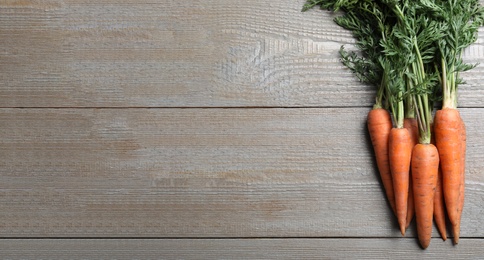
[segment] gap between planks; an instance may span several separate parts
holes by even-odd
[[[336,236],[330,237],[297,237],[293,236],[281,237],[262,237],[258,236],[250,237],[67,237],[58,236],[54,237],[0,237],[0,241],[5,240],[346,240],[344,239],[353,240],[351,239],[360,240],[377,240],[381,239],[390,240],[397,240],[401,239],[408,240],[414,240],[418,238],[414,236],[398,237],[372,236],[350,236],[340,237]],[[484,240],[484,237],[460,237],[460,240]],[[438,240],[442,237],[436,236],[432,236],[432,240]],[[448,242],[452,239],[449,235]]]
[[[1,107],[0,105],[0,109],[330,109],[361,108],[372,108],[369,106],[358,106],[353,106],[207,106],[203,107],[199,106],[190,106],[168,107],[156,107],[138,106],[116,107],[62,107]]]

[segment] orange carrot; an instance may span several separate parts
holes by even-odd
[[[412,142],[412,147],[414,147],[418,142],[419,133],[418,132],[418,123],[417,119],[410,117],[408,117],[404,119],[404,126],[409,132],[411,136]],[[407,207],[406,228],[406,230],[409,226],[414,216],[415,212],[414,207],[413,195],[412,182],[411,171],[410,169],[409,183],[408,200]]]
[[[437,227],[440,233],[443,240],[445,241],[447,238],[446,226],[445,219],[445,206],[442,187],[442,172],[440,167],[439,166],[436,188],[434,198],[434,211],[433,216]]]
[[[447,237],[446,223],[445,218],[446,218],[445,214],[445,205],[442,185],[442,173],[440,165],[439,165],[437,182],[436,189],[434,197],[434,218],[437,228],[439,231],[443,240],[446,241]],[[435,145],[435,138],[433,125],[431,125],[432,136],[431,137],[431,143]]]
[[[409,132],[406,128],[393,128],[390,133],[389,142],[389,156],[390,168],[393,181],[393,186],[395,199],[396,213],[401,233],[405,234],[407,211],[408,196],[410,163],[413,146],[411,136]]]
[[[431,239],[433,214],[433,202],[439,164],[439,155],[436,147],[431,144],[417,144],[413,149],[411,166],[412,168],[412,174],[414,197],[415,208],[418,238],[421,245],[424,249],[428,247]]]
[[[464,198],[464,194],[463,157],[463,143],[464,127],[458,110],[449,108],[445,108],[436,112],[434,124],[436,143],[439,153],[441,162],[443,189],[445,204],[452,227],[454,239],[454,243],[458,244],[460,233],[460,223],[462,212]]]
[[[382,108],[377,108],[370,111],[367,118],[367,124],[375,155],[378,168],[388,201],[394,213],[395,213],[395,202],[392,179],[389,163],[388,146],[389,137],[392,127],[392,123],[390,115],[388,111]]]

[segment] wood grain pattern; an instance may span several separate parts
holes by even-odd
[[[360,84],[340,63],[337,52],[341,44],[350,44],[354,41],[348,32],[343,31],[332,22],[333,15],[323,11],[299,12],[305,0],[282,0],[278,2],[221,0],[198,1],[135,1],[131,0],[111,1],[63,0],[33,1],[0,1],[0,107],[236,107],[255,106],[286,107],[309,106],[371,106],[373,97],[372,87]],[[468,84],[461,88],[462,106],[481,107],[484,94],[481,83],[484,79],[483,66],[465,75]],[[477,44],[466,52],[466,58],[473,62],[484,62],[484,54],[482,44],[484,35],[481,35]]]
[[[365,128],[366,108],[287,109],[0,109],[0,116],[0,226],[0,235],[10,237],[250,237],[400,237],[399,232],[383,198]],[[483,237],[482,219],[477,217],[481,212],[484,159],[480,149],[484,144],[484,136],[476,123],[483,115],[483,109],[463,109],[463,115],[468,123],[468,165],[466,206],[462,226],[461,237]],[[415,233],[412,229],[408,236],[412,237]]]
[[[414,239],[397,238],[395,239],[182,239],[163,239],[159,240],[145,239],[128,240],[124,239],[71,239],[67,240],[61,239],[51,240],[47,239],[37,240],[0,240],[0,245],[3,257],[17,259],[107,259],[202,259],[302,259],[406,259],[481,259],[484,254],[484,241],[480,239],[461,239],[461,243],[457,246],[453,246],[448,242],[433,240],[429,248],[424,251],[420,249]]]

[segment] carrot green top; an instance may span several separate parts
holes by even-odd
[[[420,143],[430,143],[430,124],[432,120],[432,110],[435,101],[442,95],[443,108],[455,108],[457,104],[457,85],[461,82],[458,73],[475,67],[462,61],[462,51],[477,39],[477,32],[484,20],[484,11],[477,0],[308,0],[304,6],[303,12],[316,6],[335,11],[342,11],[342,15],[335,18],[335,22],[342,27],[351,31],[356,39],[356,45],[361,51],[348,53],[343,47],[340,51],[342,61],[361,81],[374,85],[377,89],[375,107],[382,107],[385,103],[392,112],[396,127],[403,127],[403,118],[415,115],[419,123]]]
[[[459,77],[459,72],[466,71],[476,66],[464,63],[462,56],[464,49],[476,41],[479,27],[484,24],[484,9],[479,4],[479,0],[438,0],[432,1],[426,0],[425,3],[429,2],[426,7],[430,17],[441,24],[445,31],[445,35],[437,41],[438,50],[437,57],[437,65],[440,75],[442,90],[443,108],[457,108],[457,92],[458,84],[464,82]]]

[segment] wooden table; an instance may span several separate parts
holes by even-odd
[[[462,220],[461,243],[454,247],[450,241],[443,242],[436,231],[430,247],[424,251],[419,248],[414,224],[403,239],[384,198],[364,122],[375,93],[371,86],[361,84],[339,61],[338,50],[343,43],[352,49],[353,37],[334,24],[330,13],[316,9],[300,13],[304,0],[257,1],[215,0],[173,1],[122,0],[114,1],[62,0],[0,0],[0,223],[0,255],[6,258],[107,258],[249,259],[354,258],[430,259],[438,257],[450,259],[482,259],[484,255],[483,187],[484,183],[484,134],[481,121],[484,116],[484,65],[463,74],[467,83],[460,89],[460,107],[468,128],[466,203]],[[484,62],[484,37],[481,33],[479,41],[465,52],[466,61]]]

